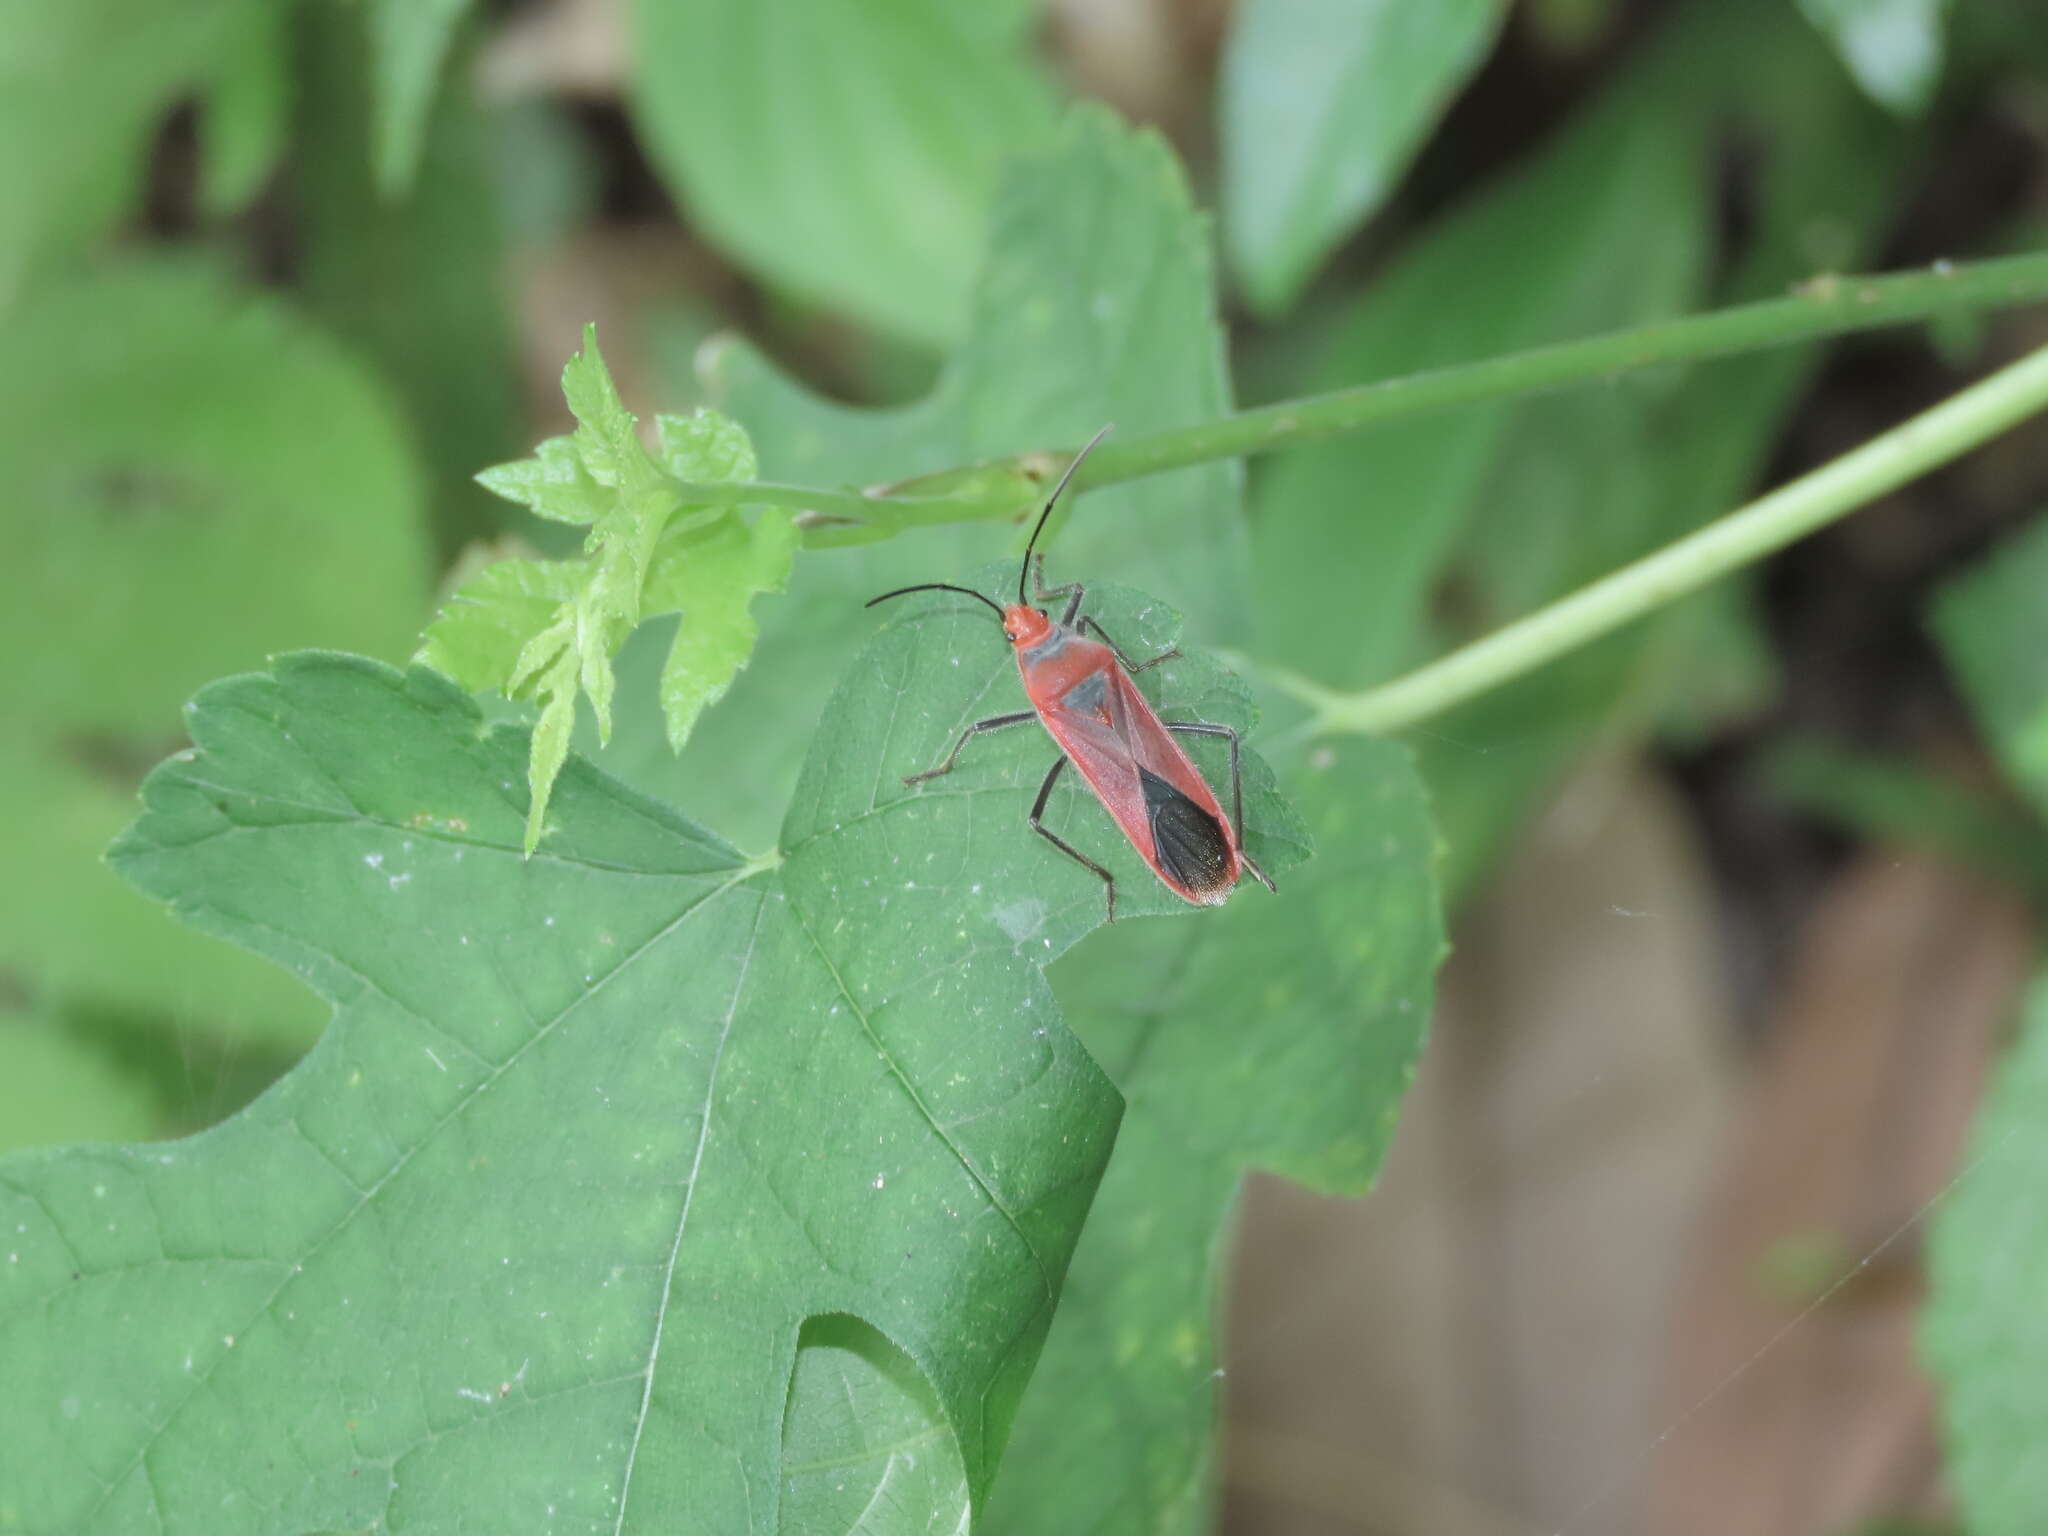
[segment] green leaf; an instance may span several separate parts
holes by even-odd
[[[509,511],[471,480],[478,467],[510,457],[528,441],[509,317],[506,241],[493,177],[494,123],[478,106],[462,70],[438,94],[428,116],[410,197],[397,202],[380,190],[372,168],[376,82],[366,6],[323,2],[293,8],[298,96],[293,126],[294,229],[298,239],[299,279],[307,306],[379,368],[402,403],[430,477],[439,554],[450,560],[467,544],[506,532]]]
[[[881,1334],[855,1319],[835,1316],[813,1319],[802,1332],[783,1435],[781,1532],[843,1533],[847,1536],[968,1536],[972,1514],[965,1475],[933,1391],[913,1363]]]
[[[303,1042],[317,1023],[301,992],[267,968],[181,930],[106,872],[99,854],[130,814],[143,769],[182,740],[180,704],[202,680],[258,664],[269,652],[314,642],[404,655],[428,594],[420,482],[401,425],[362,368],[278,302],[238,291],[200,269],[136,265],[47,286],[0,326],[0,476],[7,488],[0,645],[11,662],[0,682],[0,798],[15,809],[0,851],[0,968],[23,980],[38,1011],[54,1017],[81,1006],[158,1019],[168,1014],[231,1035]]]
[[[755,648],[757,630],[750,604],[757,594],[779,592],[786,586],[800,537],[789,514],[769,508],[749,524],[732,514],[663,542],[649,577],[646,605],[648,612],[680,611],[682,619],[661,674],[660,697],[671,749],[681,752],[702,710],[722,697]]]
[[[534,459],[496,467],[478,476],[487,487],[554,520],[592,523],[585,559],[544,567],[528,560],[485,569],[460,587],[428,629],[418,657],[475,690],[540,700],[527,774],[531,801],[525,844],[530,853],[543,835],[552,787],[569,751],[578,695],[589,699],[601,742],[610,735],[615,656],[644,616],[681,610],[685,615],[659,689],[672,746],[679,750],[703,705],[720,696],[753,648],[752,597],[783,586],[796,548],[794,528],[784,513],[764,514],[749,525],[737,510],[703,509],[685,516],[672,471],[698,483],[754,473],[754,457],[743,430],[712,413],[662,420],[660,441],[666,470],[643,447],[598,349],[593,325],[563,374],[564,395],[579,423],[575,437],[545,440]]]
[[[315,653],[206,689],[190,715],[197,751],[159,769],[114,862],[195,924],[277,960],[335,1004],[336,1019],[305,1062],[242,1115],[179,1146],[22,1153],[0,1164],[0,1225],[17,1260],[0,1269],[0,1367],[28,1427],[0,1440],[0,1481],[27,1529],[120,1528],[148,1516],[164,1532],[471,1525],[513,1531],[551,1504],[556,1529],[775,1530],[781,1435],[802,1324],[821,1314],[860,1317],[913,1361],[937,1400],[976,1498],[984,1494],[1115,1128],[1117,1096],[1060,1022],[1038,970],[1102,920],[1102,886],[1023,825],[1047,750],[1043,739],[991,739],[942,786],[905,789],[899,774],[930,761],[1012,673],[977,607],[944,600],[903,613],[857,657],[823,716],[774,860],[748,862],[722,841],[575,761],[556,786],[556,836],[528,860],[516,779],[528,746],[437,675]],[[1145,675],[1165,708],[1244,716],[1246,695],[1212,660],[1191,655]],[[1248,763],[1250,843],[1284,874],[1300,839],[1256,759]],[[1198,917],[1120,847],[1091,843],[1130,884],[1127,911]],[[1136,594],[1110,591],[1100,608],[1114,632],[1171,639],[1175,616]],[[1113,839],[1099,806],[1075,794],[1053,809],[1070,838]]]
[[[2003,1063],[1972,1131],[1964,1176],[1934,1213],[1929,1242],[1930,1300],[1923,1324],[1922,1349],[1942,1389],[1941,1411],[1947,1470],[1968,1529],[1976,1536],[2018,1536],[2035,1531],[2048,1500],[2048,1465],[2039,1454],[2048,1423],[2048,1317],[2039,1304],[2039,1277],[2048,1267],[2048,1226],[2040,1196],[2040,1169],[2048,1155],[2048,975],[2034,985],[2018,1045]]]
[[[40,271],[62,274],[67,259],[101,236],[126,210],[139,189],[146,140],[162,114],[184,95],[203,94],[219,80],[241,81],[248,65],[251,35],[263,32],[270,7],[257,0],[201,0],[166,6],[150,0],[28,0],[11,8],[0,63],[0,238],[0,313],[18,301],[30,276]]]
[[[150,1086],[105,1050],[56,1021],[0,1007],[0,1151],[66,1140],[114,1140],[146,1137],[158,1128],[158,1105]]]
[[[1387,197],[1445,106],[1486,56],[1506,11],[1504,0],[1438,0],[1434,4],[1385,3],[1360,6],[1353,0],[1250,0],[1239,8],[1223,57],[1219,105],[1225,226],[1231,263],[1253,306],[1267,314],[1286,309],[1329,251]]]
[[[289,56],[290,11],[283,8],[253,10],[232,37],[230,54],[223,63],[206,101],[200,127],[202,155],[200,201],[207,212],[217,217],[228,215],[248,203],[261,189],[283,153],[288,135],[292,87]]]
[[[375,171],[378,184],[387,198],[397,198],[408,192],[417,169],[437,86],[458,26],[470,8],[470,0],[367,0],[366,15],[372,46],[376,108]]]
[[[2039,518],[1976,568],[1943,587],[1933,608],[1934,627],[1950,665],[1955,669],[1992,746],[2012,779],[2031,795],[2036,810],[2048,817],[2048,646],[2042,642],[2048,631],[2048,518]]]
[[[1761,765],[1768,790],[1794,806],[1841,823],[1868,841],[1919,845],[1950,862],[2013,882],[2048,903],[2048,828],[2013,806],[2003,805],[1930,768],[1842,747],[1821,739],[1792,736],[1768,751]],[[2041,700],[2048,711],[2048,689]]]
[[[1705,235],[1701,123],[1664,94],[1644,89],[1640,68],[1566,129],[1557,140],[1422,237],[1337,320],[1327,353],[1304,383],[1309,390],[1353,385],[1658,317],[1686,306],[1695,291]],[[1434,584],[1473,512],[1521,407],[1498,403],[1395,424],[1280,457],[1258,483],[1255,570],[1273,656],[1341,687],[1383,678],[1415,655]],[[1323,614],[1348,613],[1341,649],[1331,650]],[[1516,252],[1514,282],[1499,280],[1503,251]],[[1371,550],[1362,566],[1336,552]],[[1641,388],[1627,382],[1600,404]]]
[[[679,478],[699,478],[712,482],[738,482],[756,480],[760,471],[750,436],[733,421],[715,412],[700,410],[687,417],[661,413],[655,418],[659,456],[667,469]]]
[[[573,601],[579,571],[573,562],[504,559],[492,562],[456,589],[425,633],[417,659],[477,693],[499,690],[513,674],[526,647],[555,621],[563,604]]]
[[[1151,925],[1089,941],[1055,969],[1055,986],[1077,1032],[1126,1097],[1126,1116],[995,1492],[988,1528],[999,1533],[1210,1530],[1216,1354],[1211,1335],[1229,1262],[1229,1217],[1247,1169],[1268,1169],[1327,1193],[1364,1194],[1379,1167],[1431,1013],[1432,975],[1444,949],[1434,881],[1435,841],[1418,778],[1406,750],[1387,742],[1348,741],[1320,751],[1293,778],[1320,856],[1283,884],[1279,900],[1238,899],[1205,925]]]
[[[793,385],[748,348],[728,345],[711,359],[707,384],[720,407],[745,423],[772,478],[826,484],[882,482],[1030,449],[1076,448],[1107,422],[1127,433],[1206,419],[1230,407],[1205,228],[1170,151],[1154,133],[1129,130],[1100,108],[1076,109],[1048,154],[1015,165],[998,201],[967,339],[949,361],[931,397],[903,410],[854,410]],[[884,543],[805,557],[794,574],[790,596],[766,615],[760,653],[725,705],[706,714],[677,774],[661,781],[663,794],[710,809],[745,840],[766,834],[790,784],[790,742],[810,730],[837,669],[874,620],[859,605],[876,593],[917,580],[956,579],[1010,544],[1021,552],[1022,530],[977,525],[920,529]],[[1243,644],[1249,634],[1241,577],[1247,563],[1237,465],[1215,463],[1077,497],[1052,545],[1048,564],[1054,580],[1116,578],[1171,597],[1203,644]],[[983,643],[1002,648],[992,628]]]
[[[494,494],[521,505],[549,520],[581,525],[595,523],[617,500],[610,485],[597,481],[587,469],[577,439],[556,436],[537,444],[533,458],[498,464],[476,474],[475,479]]]
[[[1799,9],[1832,45],[1856,82],[1873,100],[1901,115],[1916,116],[1928,106],[1939,80],[1943,53],[1943,31],[1950,0],[1798,0]]]
[[[881,0],[858,6],[831,0],[705,0],[686,5],[644,0],[634,7],[632,106],[649,153],[699,229],[770,283],[929,348],[960,338],[1000,161],[1044,142],[1053,124],[1049,91],[1026,54],[1037,9],[1026,0],[960,5],[947,0]]]

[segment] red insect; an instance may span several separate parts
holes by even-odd
[[[1079,463],[1110,429],[1106,427],[1075,456],[1044,506],[1025,553],[1015,605],[1000,606],[978,591],[946,583],[924,583],[881,594],[866,606],[914,592],[943,589],[972,597],[999,613],[1033,709],[987,718],[967,726],[938,766],[903,779],[908,786],[949,772],[970,737],[1038,718],[1062,750],[1041,785],[1028,818],[1031,828],[1105,881],[1109,922],[1115,920],[1116,886],[1112,873],[1043,825],[1042,817],[1054,787],[1069,761],[1161,882],[1191,904],[1223,903],[1245,871],[1273,891],[1274,885],[1243,848],[1240,734],[1229,725],[1162,720],[1129,677],[1180,654],[1176,648],[1135,664],[1093,618],[1080,614],[1085,590],[1079,582],[1048,591],[1043,585],[1043,555],[1037,556],[1037,600],[1068,599],[1059,620],[1024,600],[1038,536]],[[1226,822],[1216,797],[1172,734],[1223,736],[1229,743],[1232,815]]]

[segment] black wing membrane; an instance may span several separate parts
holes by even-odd
[[[1172,878],[1197,896],[1206,897],[1227,890],[1232,878],[1229,844],[1221,824],[1173,784],[1140,766],[1140,780],[1159,866]]]

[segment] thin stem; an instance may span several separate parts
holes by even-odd
[[[1555,389],[1651,366],[1706,359],[1958,313],[2027,304],[2048,299],[2048,254],[1956,265],[1943,262],[1926,271],[1865,278],[1813,278],[1792,295],[1284,402],[1190,426],[1112,440],[1094,453],[1075,478],[1076,489],[1092,488],[1199,463],[1301,446],[1411,414]],[[934,474],[891,486],[831,489],[769,483],[678,483],[683,505],[773,505],[805,512],[805,541],[810,548],[871,541],[916,524],[994,520],[1030,508],[1074,455],[1041,451]]]
[[[1792,295],[1514,353],[1262,407],[1202,424],[1110,441],[1094,454],[1074,482],[1080,490],[1207,461],[1300,446],[1419,412],[1545,391],[1655,365],[1706,359],[1925,319],[1936,314],[2032,303],[2048,297],[2048,254],[1959,265],[1943,262],[1924,272],[1860,278],[1826,276],[1807,281]]]
[[[1301,446],[1416,413],[1553,390],[1647,367],[1707,359],[1959,313],[2028,304],[2048,299],[2048,254],[1962,264],[1938,263],[1928,271],[1859,278],[1813,278],[1792,295],[1283,402],[1189,426],[1112,440],[1097,450],[1074,477],[1079,491],[1201,463]],[[1073,453],[1036,451],[880,486],[828,488],[763,482],[676,483],[681,504],[695,506],[773,505],[798,511],[807,548],[874,542],[916,525],[997,520],[1029,510],[1074,457]]]
[[[1509,681],[1765,556],[1941,465],[2048,407],[2048,347],[2044,347],[1852,451],[1676,542],[1413,673],[1359,693],[1341,693],[1297,677],[1276,674],[1276,681],[1316,707],[1318,732],[1383,733],[1401,729]]]
[[[683,506],[766,505],[813,513],[821,519],[903,522],[930,521],[938,497],[898,497],[855,489],[834,489],[767,482],[676,482],[676,489]],[[951,520],[960,520],[965,508],[973,505],[948,498],[942,503]]]

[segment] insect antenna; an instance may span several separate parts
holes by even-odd
[[[911,593],[930,590],[946,590],[967,595],[988,606],[1001,618],[1003,611],[1000,606],[980,592],[960,586],[944,583],[922,583],[886,592],[868,601],[863,607],[871,607],[884,601]]]
[[[1025,551],[1018,584],[1018,600],[1020,605],[1025,602],[1025,583],[1034,546],[1059,497],[1081,463],[1093,449],[1112,429],[1113,424],[1106,424],[1071,460],[1045,504]]]

